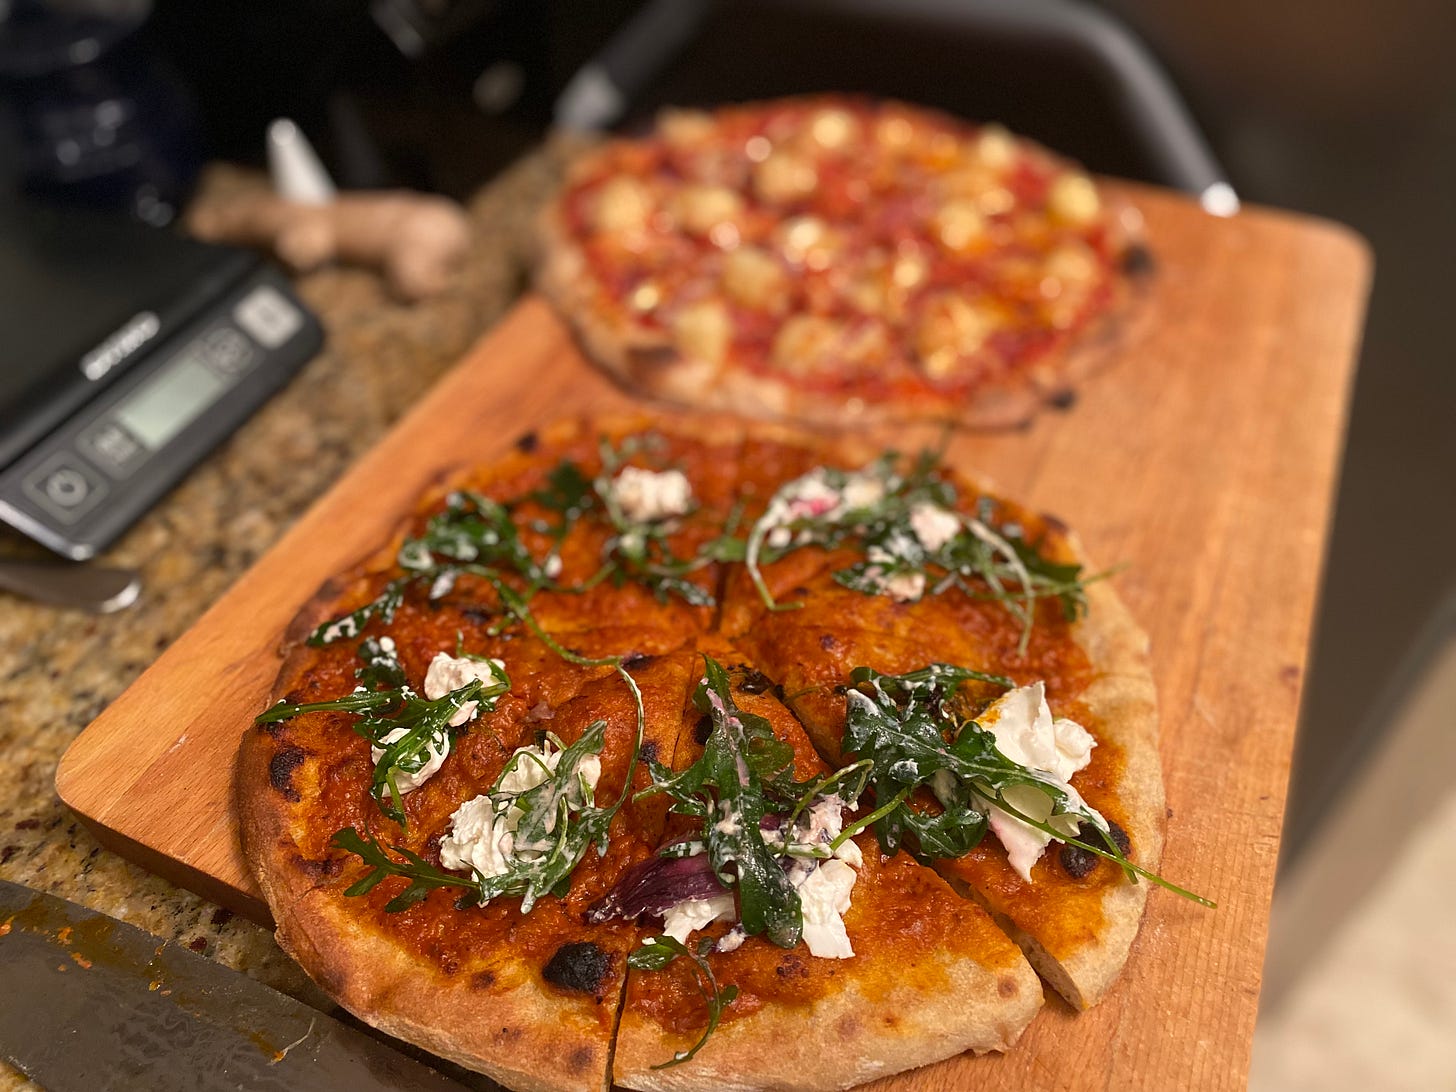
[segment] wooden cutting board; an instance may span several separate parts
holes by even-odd
[[[974,1083],[981,1088],[1241,1088],[1247,1071],[1291,750],[1368,280],[1369,257],[1362,242],[1340,227],[1282,213],[1251,209],[1228,221],[1209,217],[1188,200],[1159,191],[1122,187],[1143,212],[1158,264],[1145,323],[1115,366],[1085,384],[1073,409],[1047,412],[1024,431],[958,437],[950,460],[1073,525],[1100,564],[1124,563],[1117,589],[1150,634],[1162,715],[1162,747],[1169,808],[1164,874],[1220,903],[1212,912],[1155,889],[1124,977],[1100,1007],[1078,1016],[1053,998],[1014,1051],[1003,1057],[957,1059],[883,1083],[907,1091]],[[76,740],[59,765],[57,791],[102,843],[189,888],[264,923],[269,917],[240,855],[230,798],[236,747],[250,719],[267,704],[280,635],[298,608],[325,579],[377,549],[427,485],[451,468],[493,456],[531,426],[562,415],[627,409],[635,404],[584,362],[544,302],[528,297],[194,626]],[[902,429],[892,439],[903,450],[921,437]]]

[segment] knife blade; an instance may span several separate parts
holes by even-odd
[[[111,1090],[274,1090],[327,1089],[462,1092],[465,1086],[306,1005],[171,942],[59,898],[0,879],[0,1056],[52,1092]]]

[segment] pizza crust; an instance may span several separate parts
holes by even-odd
[[[603,1002],[550,993],[532,977],[509,989],[473,990],[468,983],[468,971],[448,979],[426,961],[409,956],[389,939],[341,910],[336,893],[318,889],[277,913],[277,938],[281,948],[309,971],[322,988],[341,1004],[381,1030],[523,1092],[601,1092],[606,1089],[612,1027],[620,997],[619,984]],[[630,940],[615,954],[621,962]]]
[[[675,1035],[628,1009],[620,1023],[614,1065],[615,1083],[646,1092],[687,1092],[700,1089],[772,1089],[786,1092],[842,1089],[972,1051],[976,1053],[1010,1050],[1043,1003],[1037,975],[1022,961],[998,972],[967,958],[944,964],[945,986],[933,994],[909,988],[870,995],[852,983],[804,1008],[768,1005],[752,1017],[724,1022],[690,1062],[664,1069],[651,1068],[696,1042],[696,1036]],[[789,1027],[812,1029],[812,1034],[794,1034]]]

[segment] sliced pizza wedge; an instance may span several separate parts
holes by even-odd
[[[239,776],[246,785],[271,784],[273,791],[242,796],[242,838],[276,917],[278,942],[339,1002],[372,1024],[517,1088],[604,1089],[628,956],[644,935],[634,922],[588,923],[586,910],[614,887],[622,873],[651,855],[661,840],[666,802],[632,798],[650,783],[644,760],[674,751],[685,694],[695,681],[690,653],[640,658],[619,673],[547,659],[530,636],[491,637],[479,625],[464,638],[466,649],[486,645],[499,656],[474,660],[442,651],[423,668],[417,649],[439,642],[433,614],[423,629],[404,624],[364,640],[393,653],[406,681],[393,692],[348,687],[371,662],[346,673],[345,644],[310,650],[287,668],[279,690],[284,698],[355,706],[381,698],[381,716],[407,720],[423,706],[436,707],[450,744],[431,743],[419,769],[394,769],[388,782],[404,799],[379,801],[369,790],[389,736],[352,708],[277,709],[245,739]],[[435,699],[428,674],[449,660],[455,673],[449,684],[474,671],[503,681],[490,688],[467,683]],[[510,679],[531,669],[543,674],[517,692]],[[458,713],[474,714],[458,726],[447,724]]]
[[[716,641],[705,646],[710,656],[727,659],[726,675],[714,677],[715,658],[684,721],[672,773],[700,786],[679,799],[700,798],[711,810],[705,821],[676,816],[669,822],[666,852],[702,849],[691,856],[660,858],[663,872],[675,871],[684,897],[666,907],[660,890],[656,901],[626,905],[673,936],[681,948],[660,950],[668,962],[631,971],[617,1040],[613,1079],[623,1086],[645,1089],[728,1087],[819,1089],[841,1088],[970,1050],[979,1052],[1009,1048],[1042,1004],[1040,984],[1020,953],[979,907],[956,896],[940,877],[905,854],[883,855],[873,837],[865,833],[834,843],[854,814],[838,792],[852,793],[851,778],[813,784],[831,774],[790,712],[766,689],[762,674],[734,659],[733,648]],[[703,791],[693,772],[737,749],[755,773],[736,789]],[[794,893],[788,937],[773,902],[786,891]],[[716,881],[713,862],[720,851],[734,855],[727,886]],[[800,784],[800,808],[789,805],[784,780]]]

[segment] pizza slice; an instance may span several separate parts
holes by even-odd
[[[634,956],[617,1040],[613,1079],[623,1086],[646,1089],[719,1087],[840,1088],[971,1050],[979,1052],[1009,1048],[1042,1004],[1039,982],[1017,949],[980,908],[957,897],[940,877],[903,854],[883,855],[871,834],[841,837],[852,822],[855,771],[837,775],[819,758],[797,722],[730,645],[704,642],[701,682],[685,717],[672,768],[654,768],[654,777],[675,803],[660,856],[605,909],[661,922],[662,933]]]
[[[587,909],[617,885],[622,873],[652,855],[662,837],[666,802],[632,797],[651,783],[644,761],[674,751],[685,694],[695,679],[690,653],[641,658],[619,671],[588,670],[546,654],[530,636],[493,637],[479,624],[424,663],[420,650],[440,644],[437,616],[425,614],[366,631],[357,668],[346,670],[352,641],[309,650],[291,661],[279,686],[286,703],[270,711],[244,741],[240,771],[243,839],[275,915],[278,942],[339,1002],[372,1024],[516,1088],[604,1089],[628,958],[644,933],[633,921],[587,923]],[[385,772],[386,792],[371,794],[391,759],[391,723],[425,736],[415,763],[404,756]],[[532,670],[544,676],[516,686]]]
[[[1107,584],[1080,580],[1085,568],[1076,542],[1059,523],[940,475],[883,463],[850,470],[830,460],[787,480],[750,514],[763,547],[757,572],[747,567],[731,575],[724,602],[724,628],[777,686],[827,760],[838,763],[871,757],[846,745],[846,719],[858,671],[907,678],[938,664],[970,672],[956,682],[957,701],[971,713],[946,727],[948,738],[1009,690],[1035,686],[1044,701],[995,738],[997,748],[1037,769],[1056,767],[1057,780],[1106,823],[1106,829],[1062,819],[1059,838],[1001,816],[986,794],[970,798],[970,808],[990,817],[972,835],[922,847],[907,833],[908,847],[994,914],[1056,991],[1078,1009],[1094,1004],[1115,980],[1138,929],[1148,886],[1119,865],[1072,843],[1081,840],[1152,871],[1160,859],[1163,802],[1157,752],[1155,703],[1144,638]],[[1054,724],[1071,721],[1090,743],[1074,763],[1057,751]],[[942,808],[928,779],[908,799],[931,813]],[[897,760],[894,751],[874,756],[880,766]],[[1020,840],[1013,862],[1005,840]]]

